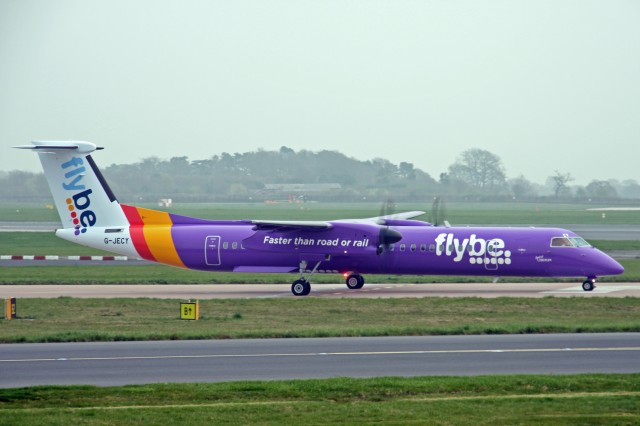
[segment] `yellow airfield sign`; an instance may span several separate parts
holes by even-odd
[[[189,320],[199,320],[199,302],[197,301],[193,302],[190,301],[186,302],[180,302],[180,319]]]

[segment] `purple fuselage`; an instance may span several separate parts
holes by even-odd
[[[389,227],[402,235],[402,239],[394,244],[380,244],[380,226],[342,221],[331,222],[332,229],[314,230],[282,227],[262,228],[242,221],[201,224],[173,224],[171,234],[175,248],[185,266],[192,269],[212,271],[259,272],[298,272],[302,261],[306,262],[304,269],[309,271],[319,261],[317,272],[335,273],[444,275],[560,277],[595,277],[620,274],[623,270],[621,265],[603,252],[591,246],[551,246],[552,237],[578,237],[572,231],[554,228],[442,227],[426,226],[403,226]]]

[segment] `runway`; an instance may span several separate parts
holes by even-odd
[[[533,374],[626,373],[640,372],[640,333],[614,334],[505,335],[296,339],[276,339],[86,343],[0,345],[0,387],[83,384],[103,386],[168,382],[174,383],[255,380],[278,380],[312,378],[444,375],[465,376],[496,374]]]
[[[403,284],[366,284],[361,290],[350,290],[343,284],[313,284],[311,294],[305,297],[328,298],[411,298],[434,297],[480,297],[484,298],[507,297],[519,297],[536,298],[552,296],[559,297],[640,297],[640,283],[599,283],[593,292],[583,292],[579,280],[574,283],[567,282],[527,283],[511,283],[507,282],[489,283]],[[271,298],[294,297],[291,293],[290,284],[223,284],[127,285],[0,285],[0,300],[10,297],[25,298],[49,298],[66,297],[89,298],[136,298],[141,297],[171,299],[189,299],[194,300],[219,299]]]

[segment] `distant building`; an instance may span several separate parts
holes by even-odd
[[[308,194],[313,193],[329,192],[342,189],[341,185],[337,183],[318,183],[316,184],[302,183],[296,184],[265,184],[265,188],[257,192],[269,198],[264,201],[268,203],[279,203],[283,202],[296,203],[303,203],[309,200]],[[279,198],[286,195],[287,199]]]
[[[295,184],[265,184],[265,191],[276,192],[276,191],[289,193],[292,192],[304,193],[313,192],[317,192],[334,190],[338,190],[342,189],[341,184],[337,183],[318,183],[314,184],[304,183],[299,183]]]

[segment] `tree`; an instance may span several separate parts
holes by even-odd
[[[522,175],[518,177],[509,180],[509,184],[512,195],[518,199],[530,197],[535,197],[537,194],[533,184]]]
[[[415,180],[416,178],[416,173],[414,169],[414,165],[412,163],[404,162],[400,162],[398,170],[398,174],[401,178],[411,180]]]
[[[585,187],[588,196],[594,199],[609,199],[618,198],[618,194],[616,190],[609,182],[605,181],[593,180]]]
[[[548,178],[552,183],[554,190],[555,197],[558,198],[565,196],[570,196],[571,192],[567,184],[569,182],[573,180],[573,178],[570,173],[563,174],[556,170],[555,169],[555,174]]]
[[[459,180],[481,193],[495,192],[504,190],[506,186],[506,179],[503,165],[501,159],[496,155],[488,151],[476,148],[472,148],[463,152],[454,164],[450,165],[448,175],[451,180]]]
[[[622,182],[620,187],[619,193],[622,197],[629,198],[640,199],[640,184],[635,180],[630,179]]]

